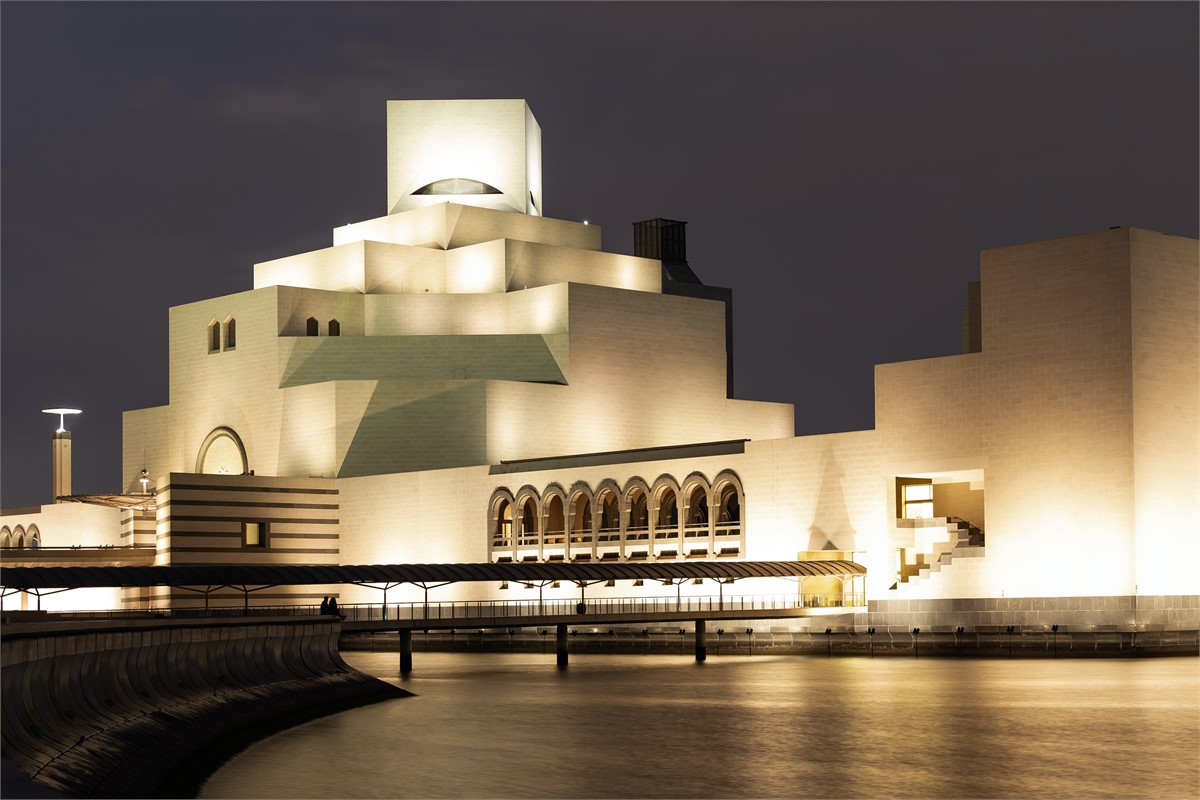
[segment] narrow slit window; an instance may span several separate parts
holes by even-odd
[[[209,324],[207,329],[208,351],[210,353],[220,352],[221,344],[221,336],[220,327],[216,320],[212,320]]]
[[[225,323],[225,350],[233,350],[236,346],[236,320],[230,316]]]

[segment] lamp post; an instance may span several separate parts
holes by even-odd
[[[1008,653],[1010,659],[1012,655],[1012,636],[1014,632],[1014,626],[1010,625],[1011,626],[1007,626],[1008,642]]]
[[[1053,656],[1056,660],[1057,656],[1057,633],[1059,630],[1059,625],[1055,623],[1052,627],[1053,641]]]
[[[867,631],[869,638],[869,649],[870,657],[873,658],[873,638],[875,634],[876,630],[874,627],[869,627]]]
[[[45,413],[59,416],[59,425],[53,436],[53,481],[52,502],[59,502],[58,498],[70,496],[72,492],[71,435],[65,428],[65,416],[83,413],[80,409],[60,407],[41,410]]]
[[[919,640],[920,630],[919,626],[912,629],[914,653],[914,658],[919,657]]]
[[[961,657],[960,637],[964,632],[964,627],[958,626],[955,633],[955,646],[957,655]]]
[[[832,653],[831,648],[831,643],[832,629],[828,627],[825,629],[825,633],[827,641],[827,657],[831,657]]]
[[[746,628],[746,634],[748,638],[749,646],[749,655],[753,656],[753,646],[754,642],[753,637],[754,630],[751,628]]]

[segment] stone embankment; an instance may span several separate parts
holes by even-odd
[[[410,693],[347,666],[338,652],[339,625],[328,617],[241,619],[132,619],[80,622],[6,621],[0,641],[0,687],[3,693],[0,715],[4,758],[40,783],[70,796],[115,798],[177,796],[191,792],[215,765],[257,737],[323,714]]]

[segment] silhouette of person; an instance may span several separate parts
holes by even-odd
[[[319,611],[319,615],[323,616],[329,613],[329,596],[324,596],[320,604]]]
[[[337,616],[341,616],[338,609],[337,601],[335,597],[330,597],[327,612],[329,614]]]

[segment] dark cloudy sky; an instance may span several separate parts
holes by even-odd
[[[977,278],[979,250],[1124,225],[1197,237],[1198,4],[1194,3],[937,4],[224,3],[2,3],[0,53],[2,502],[6,508],[50,501],[50,419],[40,408],[75,403],[86,412],[73,421],[76,492],[113,492],[134,476],[120,476],[120,411],[167,403],[167,307],[251,288],[252,263],[330,245],[332,227],[385,214],[385,100],[482,97],[527,98],[543,129],[546,214],[603,224],[606,250],[631,252],[631,221],[657,216],[687,220],[690,263],[703,280],[736,290],[737,396],[794,403],[799,434],[872,427],[874,363],[958,353],[966,282]]]

